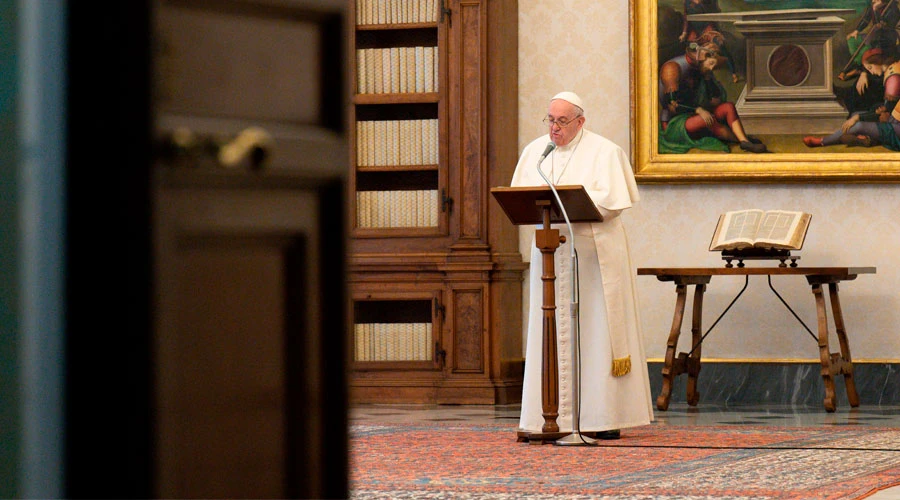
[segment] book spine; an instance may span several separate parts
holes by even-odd
[[[356,323],[354,326],[354,360],[359,361],[363,361],[365,356],[363,349],[363,325]]]
[[[437,190],[429,190],[428,192],[430,200],[429,206],[427,207],[429,211],[429,227],[435,227],[438,225],[439,197]]]
[[[371,49],[373,58],[373,73],[372,73],[374,85],[373,89],[373,93],[380,94],[385,92],[384,77],[383,79],[384,72],[383,65],[384,61],[384,57],[383,55],[384,49]]]
[[[424,190],[415,190],[414,198],[415,224],[413,224],[417,227],[426,227],[425,219],[424,218],[426,213],[424,205]]]
[[[423,52],[424,66],[423,70],[424,84],[424,92],[434,92],[435,90],[434,84],[435,64],[434,54],[437,47],[423,47]]]
[[[389,127],[387,121],[379,121],[375,122],[378,135],[377,144],[378,149],[377,154],[378,161],[377,166],[385,166],[389,164],[389,152],[388,133]]]
[[[365,49],[358,49],[356,52],[356,62],[357,86],[356,93],[361,94],[365,93],[366,86],[365,82],[366,80]]]
[[[390,135],[389,142],[385,144],[389,151],[390,164],[395,166],[403,164],[404,152],[404,147],[406,140],[405,135],[407,126],[406,124],[407,120],[393,120],[386,122],[386,126],[390,131]]]
[[[425,88],[425,60],[424,51],[425,47],[417,46],[415,49],[415,58],[416,78],[415,91],[418,93],[423,93]]]
[[[399,144],[400,155],[399,158],[399,165],[410,165],[410,143],[409,138],[411,127],[411,122],[407,120],[400,121]]]
[[[431,353],[432,353],[431,348],[434,344],[432,332],[432,324],[430,323],[423,324],[424,328],[424,351],[423,356],[424,360],[428,360],[432,359]]]
[[[376,49],[369,48],[365,49],[361,49],[363,53],[364,66],[362,71],[366,74],[363,78],[365,82],[365,89],[361,92],[367,94],[376,93],[375,89],[377,84],[375,76],[376,74],[376,69],[375,58],[377,54],[375,52]]]
[[[391,83],[390,88],[390,93],[399,93],[401,75],[400,70],[400,47],[393,47],[389,49],[390,53],[390,79]]]
[[[411,159],[414,165],[422,165],[422,150],[423,128],[423,120],[414,120],[414,131],[412,135],[413,142],[412,145],[412,155]]]
[[[391,84],[392,79],[391,76],[391,48],[386,48],[381,50],[382,60],[382,93],[392,93]]]
[[[389,227],[395,228],[403,226],[399,221],[401,209],[399,195],[399,191],[387,191],[388,201],[389,199],[387,209],[389,210],[390,220]]]
[[[406,86],[407,92],[412,93],[416,92],[416,77],[417,73],[416,64],[416,51],[415,47],[406,47],[406,70],[405,77],[407,81]]]
[[[400,5],[400,0],[390,0],[390,16],[389,23],[394,24],[401,23],[402,20],[399,9]]]
[[[397,92],[402,93],[408,93],[408,75],[407,77],[408,70],[407,66],[408,60],[407,52],[409,51],[409,47],[398,47],[398,59],[397,81],[398,85]]]
[[[374,7],[375,0],[363,0],[364,4],[363,24],[374,24],[375,18],[374,10],[375,6]]]
[[[386,9],[388,0],[376,0],[377,8],[376,20],[376,24],[387,24],[387,16]]]
[[[433,65],[432,63],[433,71],[433,87],[435,92],[439,91],[439,81],[440,83],[439,74],[439,52],[438,47],[433,47]]]

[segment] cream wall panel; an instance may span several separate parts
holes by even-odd
[[[841,302],[854,360],[900,360],[900,297],[894,284],[900,282],[900,272],[894,264],[900,245],[900,185],[881,184],[763,185],[730,184],[724,185],[670,186],[640,185],[642,201],[625,215],[635,267],[724,265],[718,254],[706,250],[718,216],[723,211],[753,207],[799,209],[814,214],[799,265],[876,265],[878,273],[840,284]],[[623,0],[531,0],[519,3],[519,149],[546,131],[540,120],[546,112],[548,98],[562,90],[575,91],[586,101],[586,127],[605,136],[630,151],[630,130],[628,2]],[[703,358],[818,360],[817,344],[770,290],[764,277],[751,277],[749,288],[704,341]],[[643,275],[637,278],[646,353],[651,360],[663,357],[675,300],[674,286]],[[811,330],[816,331],[815,307],[811,291],[803,278],[775,277],[772,283]],[[714,278],[705,298],[704,332],[744,285],[741,278]],[[520,244],[525,258],[529,256],[530,233],[523,231]],[[686,350],[690,318],[685,319],[680,350]],[[829,325],[833,350],[838,350],[833,325]]]

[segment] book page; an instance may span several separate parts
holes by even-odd
[[[736,240],[753,240],[757,234],[758,228],[763,215],[762,211],[756,210],[748,210],[739,212],[730,212],[726,213],[726,217],[731,219],[726,221],[725,241]]]
[[[766,213],[757,235],[756,246],[789,249],[797,249],[801,248],[812,215],[803,212],[791,211],[780,211],[774,210]]]
[[[764,212],[756,209],[749,210],[731,211],[721,215],[710,246],[710,251],[751,247]]]
[[[783,212],[768,212],[763,218],[757,233],[757,241],[767,241],[782,242],[786,241],[790,233],[789,231],[793,224],[798,218],[798,214],[787,213]]]

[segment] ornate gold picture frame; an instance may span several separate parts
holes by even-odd
[[[660,153],[659,67],[673,55],[684,54],[686,44],[678,39],[682,25],[677,20],[684,10],[684,0],[630,0],[632,156],[637,179],[640,183],[816,182],[900,182],[900,153],[879,145],[840,144],[822,147],[809,147],[803,141],[804,136],[823,136],[839,128],[848,115],[838,93],[852,83],[837,78],[854,56],[848,47],[847,34],[856,28],[861,16],[861,11],[841,7],[848,2],[834,0],[835,8],[724,12],[709,17],[719,24],[736,62],[735,82],[723,64],[715,70],[717,77],[732,87],[727,99],[736,102],[747,133],[767,144],[766,153],[751,153],[729,143],[730,152],[691,149],[684,153]],[[794,72],[787,80],[778,57],[786,52],[798,54],[805,67],[793,61],[788,69]]]

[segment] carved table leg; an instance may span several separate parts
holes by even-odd
[[[702,315],[702,303],[706,285],[702,284],[696,284],[694,292],[692,316],[692,350],[688,359],[684,359],[686,364],[685,369],[688,375],[687,390],[687,403],[691,406],[697,406],[700,396],[697,390],[698,377],[700,369],[702,327],[701,329]]]
[[[848,339],[844,324],[842,312],[838,296],[838,283],[829,283],[829,289],[830,299],[837,337],[839,341],[841,353],[837,365],[837,373],[832,373],[833,375],[839,373],[843,375],[845,383],[848,400],[851,407],[859,407],[859,398],[857,393],[853,376],[853,368]]]
[[[673,320],[668,339],[667,344],[664,366],[662,370],[662,388],[660,394],[657,399],[657,408],[662,411],[667,410],[670,400],[674,378],[677,374],[674,367],[676,360],[676,351],[684,313],[686,298],[686,285],[682,284],[676,284],[676,302]]]
[[[824,403],[825,409],[829,412],[834,412],[836,408],[835,390],[834,385],[832,367],[832,359],[829,347],[827,318],[825,302],[822,291],[822,286],[819,282],[812,284],[812,291],[815,297],[818,323],[818,342],[821,365],[821,373],[825,387],[825,394]]]

